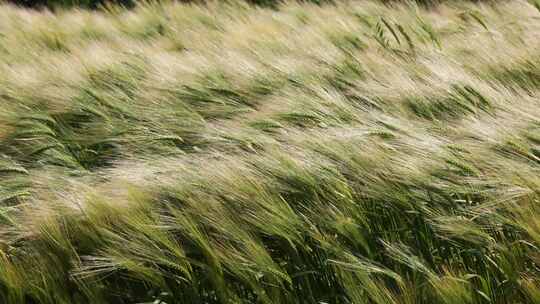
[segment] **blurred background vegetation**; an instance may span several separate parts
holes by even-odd
[[[139,2],[149,2],[145,0],[141,1],[142,0],[4,0],[7,2],[26,7],[41,8],[48,8],[53,9],[61,7],[77,7],[95,9],[103,6],[118,5],[130,8],[135,6]],[[442,2],[448,2],[448,0],[377,0],[385,4],[402,3],[415,3],[424,6],[433,6],[441,3]],[[254,5],[266,7],[275,7],[284,1],[281,0],[243,0],[248,3]],[[297,0],[301,3],[328,4],[333,4],[337,0]],[[181,0],[177,2],[194,3],[204,3],[204,0]],[[497,0],[464,0],[467,2],[494,2]],[[230,0],[220,0],[220,2],[226,2]]]

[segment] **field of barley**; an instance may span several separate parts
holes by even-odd
[[[286,2],[267,7],[239,1],[140,3],[131,9],[112,5],[93,10],[79,8],[33,9],[0,3],[0,304],[194,303],[425,304],[540,303],[540,1],[418,1],[344,0],[331,3]]]

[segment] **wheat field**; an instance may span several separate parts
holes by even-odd
[[[71,9],[35,10],[0,4],[0,303],[319,303],[428,304],[507,303],[540,303],[540,1],[445,1],[425,6],[423,2],[351,0],[324,4],[283,2],[272,8],[231,1],[190,4],[173,2],[140,3],[132,9],[110,6],[96,10]]]

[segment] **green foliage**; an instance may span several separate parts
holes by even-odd
[[[540,299],[540,177],[539,66],[535,49],[523,49],[527,44],[536,45],[537,18],[522,18],[531,6],[521,0],[505,4],[505,19],[498,13],[500,3],[478,5],[462,1],[429,10],[443,1],[340,3],[319,7],[322,2],[298,3],[252,2],[278,9],[273,11],[236,2],[204,4],[146,3],[129,10],[114,6],[99,12],[59,10],[53,13],[2,6],[0,76],[0,303],[332,303],[423,304],[538,303]]]
[[[430,99],[428,98],[425,100],[416,98],[408,99],[407,104],[411,111],[416,115],[420,117],[431,119],[456,118],[466,114],[477,114],[479,111],[490,112],[491,106],[490,102],[479,92],[473,88],[467,85],[464,86],[454,85],[448,97]]]

